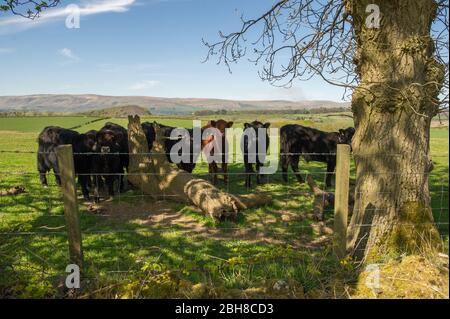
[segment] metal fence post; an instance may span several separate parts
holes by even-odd
[[[334,253],[340,258],[346,257],[347,224],[349,201],[349,185],[350,163],[350,146],[346,144],[337,144],[336,165],[336,182],[335,195],[334,218]]]
[[[61,183],[64,205],[64,211],[69,244],[70,262],[77,265],[82,269],[83,263],[83,257],[81,232],[77,196],[74,164],[72,146],[70,145],[62,145],[57,148],[57,154]]]

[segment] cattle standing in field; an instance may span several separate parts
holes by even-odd
[[[246,178],[245,184],[247,188],[251,188],[251,181],[252,177],[255,173],[254,168],[254,164],[256,167],[256,176],[257,184],[262,184],[260,169],[264,165],[267,152],[269,145],[269,136],[266,131],[270,127],[270,123],[266,123],[264,124],[258,121],[253,122],[244,124],[243,146],[244,163]],[[265,142],[261,140],[265,138]],[[263,147],[263,150],[258,149]]]
[[[46,173],[53,169],[55,175],[56,181],[59,186],[61,185],[60,174],[56,152],[56,148],[61,145],[72,145],[74,156],[74,166],[75,172],[78,176],[78,181],[82,189],[83,196],[87,201],[89,198],[89,193],[87,187],[87,175],[88,177],[90,163],[87,153],[91,152],[89,137],[85,134],[79,134],[78,132],[54,126],[50,126],[45,128],[39,135],[38,140],[38,146],[37,163],[41,184],[48,187]]]
[[[177,128],[158,124],[160,128],[161,133],[164,138],[164,147],[167,158],[169,162],[173,162],[170,155],[173,147],[182,140],[186,143],[188,143],[189,153],[189,161],[183,161],[183,160],[179,163],[177,163],[177,167],[187,172],[192,173],[196,165],[197,157],[194,153],[193,133],[193,129],[186,129],[190,136],[182,137],[180,136],[174,139],[171,139],[171,134]],[[148,145],[149,151],[151,151],[153,147],[153,143],[156,137],[155,129],[153,123],[145,122],[141,124],[146,136]],[[176,152],[179,156],[183,155],[182,153],[182,149],[180,149]]]
[[[107,186],[109,196],[114,197],[114,181],[118,179],[120,191],[123,191],[123,176],[125,172],[124,169],[128,169],[129,160],[128,149],[128,134],[126,129],[114,123],[106,123],[104,127],[96,133],[96,142],[93,148],[91,173],[95,176],[95,181],[94,196],[97,203],[99,200],[99,188],[102,184],[102,177],[105,181]]]
[[[225,184],[228,184],[228,164],[227,143],[225,135],[226,129],[232,127],[234,123],[225,121],[221,119],[216,121],[213,120],[208,122],[206,126],[202,128],[202,131],[212,128],[217,129],[218,137],[218,141],[216,140],[214,135],[211,135],[202,141],[202,147],[207,155],[213,156],[217,155],[221,158],[220,162],[222,165],[222,172]],[[209,162],[209,174],[213,174],[213,184],[216,185],[218,180],[218,172],[219,170],[216,161]],[[220,149],[220,154],[214,154],[217,148]]]
[[[350,144],[355,132],[355,128],[349,128],[335,132],[326,133],[316,129],[294,124],[283,126],[280,131],[280,150],[281,154],[280,163],[281,161],[283,179],[286,183],[288,180],[288,168],[291,167],[300,184],[304,182],[299,170],[299,161],[301,155],[307,162],[314,161],[327,163],[327,167],[326,186],[331,186],[332,175],[335,169],[336,163],[336,156],[337,144]]]

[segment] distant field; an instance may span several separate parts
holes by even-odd
[[[99,119],[95,117],[16,117],[0,118],[0,131],[7,131],[30,132],[38,132],[47,126],[60,126],[66,128],[70,128],[82,125],[78,130],[84,132],[93,129],[98,129],[105,123],[109,121],[122,125],[126,127],[128,122],[127,118],[117,118],[102,120],[98,122],[86,125],[83,124]],[[310,115],[294,115],[290,114],[284,115],[266,115],[262,114],[258,116],[245,114],[239,115],[238,114],[219,116],[225,120],[235,122],[235,126],[242,126],[246,122],[251,122],[255,120],[263,122],[270,122],[273,127],[280,127],[289,123],[296,123],[308,126],[312,126],[327,131],[331,131],[354,125],[352,119],[347,117],[342,116],[342,114]],[[151,122],[156,121],[162,124],[178,127],[192,127],[192,120],[201,120],[202,124],[206,124],[210,119],[216,119],[220,117],[203,116],[199,117],[188,116],[184,117],[164,116],[153,116],[151,117],[142,117],[141,122],[149,121]]]
[[[249,210],[239,216],[238,222],[213,225],[210,220],[188,206],[164,202],[155,202],[136,191],[129,191],[114,200],[115,209],[98,214],[90,212],[85,205],[81,205],[81,218],[87,273],[93,289],[107,289],[96,295],[101,297],[127,294],[132,281],[150,270],[167,272],[192,284],[208,282],[225,289],[243,290],[262,286],[279,280],[292,281],[302,286],[306,294],[313,295],[324,288],[324,280],[334,273],[346,273],[346,266],[338,265],[327,252],[329,236],[319,229],[332,226],[332,213],[327,211],[327,223],[319,224],[310,217],[313,199],[307,186],[297,184],[290,173],[290,183],[284,186],[279,175],[269,177],[269,184],[255,186],[254,192],[271,194],[274,199],[273,205]],[[36,136],[47,125],[73,127],[89,122],[93,118],[60,117],[40,118],[0,118],[0,190],[19,185],[24,186],[28,193],[13,197],[0,197],[0,295],[12,295],[24,297],[47,297],[60,296],[64,293],[58,287],[68,259],[63,213],[59,190],[54,185],[46,190],[40,186],[36,170],[36,154],[1,153],[4,151],[20,151],[35,152],[37,148]],[[447,129],[431,129],[431,151],[436,167],[429,177],[433,203],[433,214],[443,236],[448,238],[448,143],[449,133]],[[262,114],[257,120],[271,122],[275,128],[288,123],[297,123],[327,130],[334,130],[353,125],[350,118],[324,115],[314,116],[293,115],[269,116]],[[230,166],[231,176],[229,191],[235,194],[246,193],[242,165],[234,164]],[[325,164],[301,162],[302,173],[311,173],[320,186],[324,187]],[[150,117],[141,121],[156,121],[168,125],[186,127],[192,126],[192,118]],[[147,292],[149,297],[166,297],[175,295],[165,284],[155,283],[155,291]],[[100,128],[107,120],[126,126],[128,119],[109,119],[83,126],[77,129],[81,132]],[[255,119],[252,115],[224,116],[240,126]],[[194,174],[208,179],[206,164],[201,164],[195,169]],[[126,279],[122,285],[118,285],[119,278]],[[209,118],[197,118],[205,123]]]
[[[34,132],[38,132],[47,126],[53,125],[68,128],[74,127],[93,120],[96,118],[78,117],[20,117],[16,118],[0,118],[0,130],[7,131]]]

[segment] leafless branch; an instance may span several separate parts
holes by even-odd
[[[0,0],[0,12],[4,11],[5,12],[11,12],[16,15],[22,16],[22,17],[30,19],[34,19],[38,17],[43,10],[53,7],[57,6],[62,0],[39,1],[29,0]]]
[[[230,33],[219,32],[219,41],[212,43],[202,40],[208,51],[205,61],[217,57],[217,63],[226,65],[231,73],[231,65],[246,56],[249,61],[262,66],[259,73],[262,80],[269,81],[272,85],[290,87],[294,80],[308,80],[315,76],[319,76],[328,83],[346,88],[344,95],[353,90],[360,81],[355,71],[354,60],[356,46],[351,17],[346,15],[344,5],[345,1],[321,0],[280,0],[257,18],[249,19],[241,18],[242,25],[239,31]],[[432,27],[432,35],[435,42],[435,56],[445,67],[446,77],[439,100],[435,102],[443,110],[448,109],[448,66],[449,62],[448,17],[448,0],[439,0],[437,14]]]

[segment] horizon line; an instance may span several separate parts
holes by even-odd
[[[87,96],[110,97],[125,98],[129,97],[144,98],[171,99],[175,99],[210,100],[238,101],[258,102],[262,102],[269,101],[273,102],[275,101],[295,103],[304,102],[331,102],[335,103],[342,104],[350,103],[352,101],[342,101],[322,99],[305,99],[299,100],[277,99],[245,99],[237,98],[203,97],[172,97],[162,96],[140,95],[109,95],[93,93],[79,93],[81,94],[73,93],[39,93],[35,94],[8,95],[0,95],[0,98],[17,97],[46,96],[60,96],[64,95],[71,96]]]

